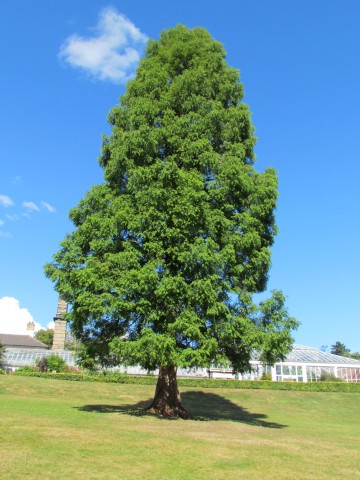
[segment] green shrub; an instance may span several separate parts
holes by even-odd
[[[37,372],[37,371],[36,367],[30,366],[25,366],[20,368],[19,368],[15,371],[18,373],[30,373]]]
[[[47,359],[46,357],[42,357],[36,361],[36,370],[40,372],[47,372],[48,370],[48,366]]]
[[[50,356],[44,357],[40,359],[36,362],[36,369],[40,372],[52,372],[59,373],[64,372],[68,368],[66,363],[59,355],[51,354]]]
[[[48,371],[60,373],[66,371],[67,367],[66,363],[60,356],[52,354],[53,355],[51,355],[47,357],[48,367]]]
[[[266,372],[263,372],[263,373],[260,379],[262,381],[272,381],[272,377],[270,373]]]
[[[324,382],[342,382],[343,380],[332,373],[326,372],[328,371],[323,370],[321,373],[319,380],[319,381]]]

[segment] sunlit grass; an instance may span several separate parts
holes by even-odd
[[[0,381],[0,479],[7,479],[137,479],[170,479],[179,480],[206,479],[355,479],[360,478],[360,394],[241,390],[182,389],[183,403],[194,416],[194,420],[164,420],[142,414],[141,408],[149,402],[153,394],[153,386],[82,383],[9,376],[1,376]]]

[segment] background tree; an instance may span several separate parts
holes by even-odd
[[[52,329],[41,329],[34,333],[34,338],[43,343],[47,345],[51,348],[53,344],[54,330]]]
[[[5,354],[5,345],[3,345],[0,341],[0,368],[2,365],[4,360]]]
[[[336,355],[345,356],[349,356],[350,352],[350,348],[349,350],[344,344],[339,341],[338,341],[333,345],[331,347],[331,353]]]
[[[347,348],[344,344],[339,341],[338,340],[335,344],[331,346],[331,353],[334,354],[343,356],[355,359],[360,360],[360,352],[351,352],[349,348]]]
[[[92,188],[70,213],[75,229],[62,243],[53,263],[46,265],[45,270],[59,292],[72,305],[68,317],[73,332],[89,355],[101,364],[138,364],[149,371],[159,367],[159,376],[151,411],[168,416],[188,416],[181,404],[176,379],[176,367],[208,366],[212,363],[227,362],[238,372],[249,371],[251,353],[255,348],[265,363],[274,363],[288,352],[292,342],[291,331],[298,323],[287,315],[283,294],[278,291],[257,307],[252,301],[252,294],[265,290],[270,266],[270,250],[276,231],[274,217],[277,195],[277,176],[273,168],[259,174],[254,167],[254,131],[247,106],[242,103],[243,89],[237,70],[226,66],[224,48],[203,29],[179,26],[162,33],[159,41],[149,40],[146,53],[118,106],[111,110],[109,120],[113,127],[112,134],[104,140],[100,163],[104,170],[105,183]]]

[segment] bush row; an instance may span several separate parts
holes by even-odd
[[[13,374],[19,376],[38,377],[51,379],[86,382],[120,383],[127,384],[156,385],[157,377],[150,376],[148,377],[136,377],[123,374],[109,374],[105,375],[97,374],[99,375],[79,373],[66,373],[68,372],[61,373],[28,371],[21,369],[14,372]]]
[[[360,383],[332,382],[312,382],[308,383],[294,382],[251,381],[247,381],[214,379],[190,379],[178,378],[178,385],[181,387],[204,388],[239,389],[254,389],[283,390],[300,391],[323,392],[355,392],[360,393]],[[16,371],[13,375],[27,376],[74,381],[101,382],[108,383],[150,385],[155,385],[158,377],[150,376],[131,376],[124,374],[117,374],[113,373],[104,375],[94,375],[67,373],[50,373],[23,371]]]
[[[179,379],[178,383],[181,386],[191,387],[233,389],[251,389],[274,390],[302,391],[323,392],[355,392],[360,393],[360,384],[341,382],[312,382],[308,383],[296,382],[277,382],[269,381],[235,380],[201,379]]]

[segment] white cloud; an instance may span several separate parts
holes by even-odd
[[[40,210],[38,206],[34,203],[30,201],[26,201],[22,203],[22,206],[31,211],[35,211],[39,212]]]
[[[41,204],[48,212],[53,213],[57,210],[51,205],[44,201],[41,201]]]
[[[0,226],[4,225],[5,222],[4,221],[0,219]]]
[[[46,327],[47,329],[51,329],[54,330],[55,328],[55,323],[56,322],[52,321],[48,323]]]
[[[4,297],[0,299],[0,333],[12,334],[27,335],[31,334],[27,329],[27,322],[34,322],[35,324],[35,332],[43,327],[39,323],[35,322],[32,316],[28,309],[20,307],[20,302],[16,298],[10,297]]]
[[[78,67],[87,72],[95,78],[102,80],[108,80],[118,83],[126,83],[128,79],[132,77],[147,38],[131,21],[113,8],[107,7],[100,12],[100,18],[94,34],[92,37],[85,38],[75,34],[67,38],[60,48],[59,56],[67,63],[74,67]]]
[[[16,215],[11,215],[7,214],[6,217],[7,219],[11,221],[15,221],[20,220],[20,217],[19,216],[15,214]]]
[[[0,195],[0,204],[5,207],[13,206],[14,204],[13,200],[9,197],[5,195]]]

